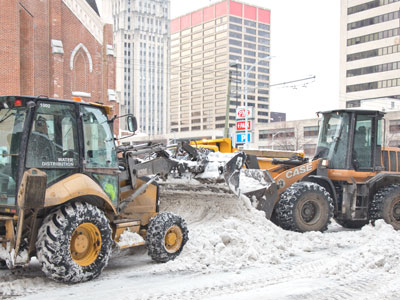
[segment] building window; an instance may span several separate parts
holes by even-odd
[[[262,38],[258,38],[258,42],[261,44],[269,45],[270,43],[271,42],[267,39]]]
[[[234,61],[241,61],[241,57],[239,56],[233,55],[229,55],[229,60]]]
[[[242,26],[241,26],[234,24],[229,24],[229,29],[230,29],[234,30],[239,31],[241,32],[242,30]]]
[[[229,37],[237,38],[238,39],[242,39],[242,34],[240,33],[235,32],[231,31],[229,33]]]
[[[242,24],[242,20],[243,19],[239,18],[233,16],[230,16],[229,19],[229,21],[240,24]]]
[[[317,126],[305,126],[304,129],[304,137],[314,137],[318,136],[319,131],[319,127]]]
[[[374,73],[389,71],[396,70],[400,68],[400,61],[398,62],[394,62],[378,65],[365,67],[356,69],[348,70],[347,73],[347,77],[359,76],[362,75]]]
[[[245,50],[244,51],[244,55],[252,56],[255,57],[256,56],[256,52],[255,51]]]
[[[270,25],[262,23],[258,23],[258,28],[262,29],[267,30],[269,31],[270,29]]]
[[[266,46],[260,45],[258,45],[258,50],[260,51],[269,52],[270,50],[270,48]]]
[[[254,36],[244,35],[244,39],[248,41],[255,42],[256,42],[256,37]]]
[[[351,92],[356,92],[366,90],[377,89],[378,87],[378,81],[374,82],[364,83],[361,84],[349,85],[346,87],[346,92],[350,93]],[[386,86],[386,82],[381,81],[379,85],[380,87],[385,88]]]
[[[350,7],[348,9],[347,13],[348,15],[371,9],[382,5],[386,5],[392,3],[398,2],[400,0],[374,0],[365,3]]]
[[[258,35],[262,37],[270,38],[270,33],[268,32],[259,30]]]
[[[244,20],[244,25],[254,27],[256,27],[256,22],[248,20]]]
[[[399,133],[400,131],[400,120],[390,120],[389,127],[389,132],[392,133]]]
[[[247,33],[251,34],[256,35],[256,30],[251,28],[245,27],[245,33]]]
[[[400,52],[400,45],[391,45],[391,46],[380,48],[370,50],[351,54],[347,55],[347,61],[351,61],[368,58],[372,57],[379,56],[396,53]]]
[[[363,43],[369,42],[386,38],[388,38],[399,35],[400,29],[398,28],[394,28],[388,30],[377,32],[362,36],[347,39],[347,46],[350,46]]]
[[[254,62],[255,64],[256,60],[252,58],[249,58],[245,57],[244,60],[244,62],[253,64]]]
[[[240,47],[242,46],[242,42],[240,41],[235,40],[231,39],[229,39],[229,44],[232,45],[238,46]]]
[[[244,47],[252,49],[256,49],[256,44],[255,44],[244,42]]]
[[[229,47],[229,51],[232,53],[236,53],[241,54],[242,52],[242,50],[237,48],[231,47]]]
[[[348,31],[363,27],[364,27],[380,23],[389,21],[394,20],[399,18],[399,11],[396,11],[392,12],[377,16],[361,20],[347,24],[347,29]]]

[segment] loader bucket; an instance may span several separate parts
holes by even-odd
[[[267,170],[255,169],[247,169],[243,168],[244,163],[246,160],[246,155],[243,153],[237,153],[226,165],[224,175],[225,180],[232,192],[238,196],[243,195],[248,197],[254,207],[265,212],[268,219],[270,219],[273,211],[274,205],[278,195],[276,183]]]
[[[245,154],[240,152],[227,162],[224,169],[224,177],[227,184],[231,191],[238,196],[239,196],[240,192],[239,188],[240,182],[240,170],[242,169],[245,162],[246,156]]]

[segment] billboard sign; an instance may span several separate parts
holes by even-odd
[[[246,117],[246,110],[245,106],[240,106],[236,108],[236,119],[245,119]],[[247,110],[247,118],[253,118],[253,107],[248,107]]]
[[[245,125],[245,120],[239,120],[237,121],[236,122],[236,131],[244,131],[246,130]],[[247,123],[247,130],[252,130],[253,128],[253,124],[252,120],[248,120]]]
[[[236,144],[241,144],[246,143],[246,134],[244,133],[236,133]],[[251,137],[252,137],[251,133],[248,133],[247,136],[247,143],[251,143],[252,141]]]

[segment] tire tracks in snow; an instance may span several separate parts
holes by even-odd
[[[394,294],[395,289],[398,284],[398,279],[392,274],[386,273],[379,270],[363,270],[349,274],[347,276],[327,274],[326,270],[331,263],[340,264],[344,258],[340,256],[330,260],[328,264],[324,263],[326,258],[293,266],[293,262],[289,262],[282,266],[265,266],[264,273],[260,274],[260,268],[253,269],[254,273],[250,270],[245,270],[239,274],[221,274],[221,281],[206,284],[200,287],[191,287],[174,292],[166,293],[156,293],[148,295],[147,299],[199,299],[218,298],[226,296],[233,297],[232,299],[236,299],[233,295],[239,295],[237,299],[241,299],[241,293],[252,292],[259,290],[264,290],[263,295],[263,299],[298,299],[300,297],[303,299],[333,299],[337,300],[346,299],[397,299]],[[274,296],[271,298],[265,296],[268,291],[275,292],[289,285],[304,282],[308,282],[307,291],[293,291],[293,293],[283,293],[282,298]],[[254,278],[248,279],[249,275]],[[393,288],[387,289],[388,285]],[[316,283],[312,288],[312,283]],[[201,277],[206,275],[198,275]]]

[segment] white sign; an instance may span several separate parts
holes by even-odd
[[[236,108],[236,119],[245,119],[246,117],[246,110],[245,106],[240,106]],[[253,118],[253,107],[248,107],[247,110],[247,118]]]

